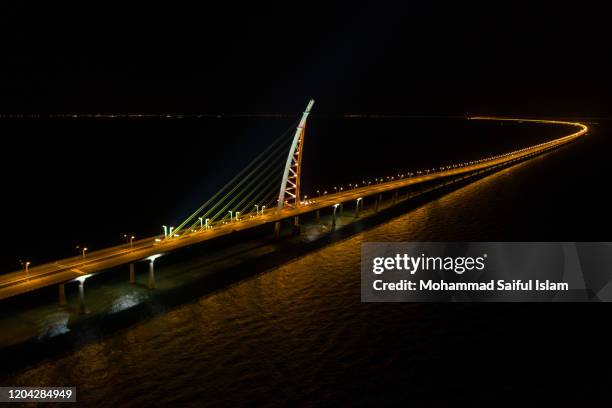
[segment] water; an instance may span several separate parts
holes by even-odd
[[[391,403],[436,405],[446,400],[490,404],[516,399],[524,401],[557,400],[568,403],[606,397],[612,378],[608,371],[598,370],[611,362],[607,330],[610,305],[486,304],[360,304],[359,269],[360,244],[367,241],[506,240],[610,240],[608,202],[601,198],[611,166],[604,159],[611,138],[603,124],[585,140],[484,178],[384,224],[176,308],[59,357],[55,357],[0,380],[2,384],[37,385],[78,385],[78,399],[85,406],[192,406],[377,405]]]

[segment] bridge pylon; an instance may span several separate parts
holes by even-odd
[[[308,104],[296,129],[293,140],[286,163],[280,187],[278,199],[278,210],[282,209],[286,206],[296,207],[300,205],[300,189],[301,167],[303,152],[303,146],[306,127],[306,122],[315,101],[311,99]]]

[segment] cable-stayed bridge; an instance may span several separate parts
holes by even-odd
[[[303,151],[307,120],[314,104],[311,99],[299,122],[260,153],[257,157],[222,188],[177,226],[163,226],[163,235],[132,241],[128,244],[92,251],[81,256],[56,261],[14,272],[0,275],[0,300],[53,285],[58,285],[60,304],[66,304],[65,284],[76,281],[79,286],[79,301],[81,311],[85,311],[84,302],[84,282],[90,276],[121,265],[129,265],[131,283],[135,281],[134,262],[148,261],[148,288],[155,289],[155,259],[177,249],[212,240],[237,232],[270,225],[270,232],[280,236],[282,221],[290,220],[294,229],[299,229],[300,216],[314,212],[318,221],[322,211],[331,215],[330,224],[331,229],[335,228],[339,208],[351,202],[355,209],[354,217],[358,218],[366,199],[378,210],[383,194],[393,193],[392,203],[396,202],[398,191],[426,184],[466,178],[530,158],[573,141],[587,133],[588,127],[582,123],[565,121],[484,117],[467,118],[473,120],[507,121],[565,125],[576,130],[566,136],[503,154],[402,175],[384,182],[370,183],[314,197],[303,197],[300,189]]]

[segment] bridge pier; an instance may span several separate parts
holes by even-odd
[[[411,187],[407,187],[409,188],[406,188],[405,192],[404,199],[409,199],[411,194]]]
[[[274,236],[275,238],[279,238],[281,229],[281,221],[276,221],[274,225]]]
[[[334,229],[336,226],[336,212],[339,205],[340,204],[335,204],[333,207],[332,219],[331,228],[332,229]]]
[[[136,282],[135,277],[135,267],[133,263],[130,263],[129,268],[129,281],[132,285],[133,284]]]
[[[59,293],[59,305],[62,306],[66,306],[67,302],[66,299],[65,288],[65,284],[63,283],[58,285]]]
[[[85,304],[84,295],[84,283],[85,279],[79,279],[78,282],[79,282],[78,293],[78,313],[80,314],[84,314],[88,313],[88,311]]]
[[[339,216],[342,217],[343,215],[343,203],[340,203],[339,208]]]
[[[316,222],[319,223],[320,223],[320,210],[317,210],[316,213]]]
[[[359,218],[360,212],[360,208],[363,204],[363,198],[358,198],[356,201],[355,218]]]
[[[294,234],[299,234],[300,231],[299,216],[295,216],[294,218],[293,231]]]
[[[377,212],[379,211],[380,203],[382,200],[382,194],[379,194],[377,198],[376,197],[375,206],[375,212]]]
[[[148,289],[156,289],[155,275],[154,268],[154,259],[150,259],[149,262],[148,280],[147,285]]]
[[[398,198],[398,192],[396,189],[393,194],[393,198],[392,202],[394,206],[397,202]]]

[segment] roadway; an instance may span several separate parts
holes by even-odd
[[[51,262],[30,268],[27,274],[22,270],[0,275],[0,300],[48,286],[86,278],[90,275],[118,266],[156,257],[183,247],[218,238],[235,232],[249,229],[318,210],[328,208],[334,205],[355,200],[434,180],[458,176],[502,165],[544,152],[570,142],[586,134],[589,129],[583,123],[574,122],[486,117],[475,117],[469,119],[543,123],[572,126],[580,129],[573,133],[544,143],[500,155],[469,162],[452,165],[437,171],[418,172],[415,176],[398,179],[382,183],[369,185],[314,198],[297,207],[281,209],[266,209],[262,214],[196,231],[184,233],[180,236],[165,239],[162,235],[133,241],[132,245],[126,244],[89,252],[85,257],[79,256]]]

